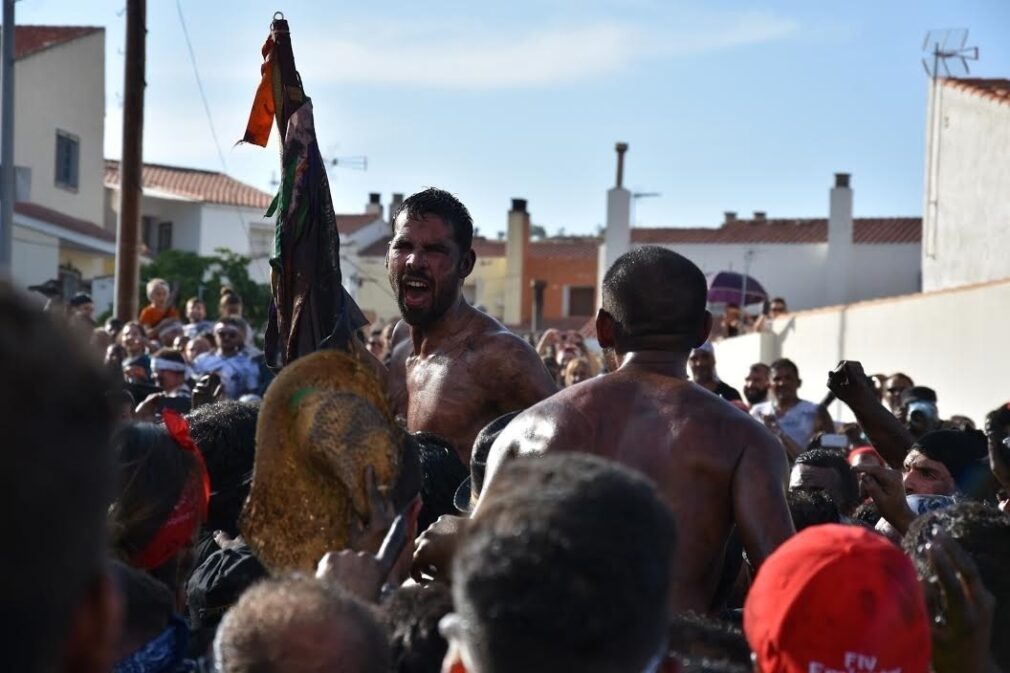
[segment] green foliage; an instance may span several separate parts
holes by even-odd
[[[184,314],[185,302],[191,297],[201,297],[207,305],[208,318],[216,318],[221,286],[231,286],[243,300],[243,315],[255,329],[265,324],[271,293],[269,285],[255,283],[249,278],[248,267],[251,259],[224,248],[217,248],[214,256],[200,256],[195,253],[176,250],[168,250],[161,253],[149,264],[141,268],[140,305],[147,306],[146,283],[153,278],[162,278],[168,281],[172,287],[175,306]]]

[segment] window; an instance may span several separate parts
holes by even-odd
[[[275,232],[272,227],[256,226],[254,225],[249,227],[249,254],[252,259],[273,257],[274,252]]]
[[[56,135],[55,185],[74,191],[78,190],[79,174],[79,141],[78,137],[63,131],[57,130]]]
[[[171,249],[173,236],[173,223],[168,221],[160,222],[154,217],[148,216],[142,216],[142,240],[152,255],[156,255],[166,250]]]
[[[162,222],[158,224],[157,237],[157,252],[159,253],[172,248],[172,222]]]
[[[595,308],[595,287],[568,287],[568,316],[575,317],[590,317],[594,314]]]

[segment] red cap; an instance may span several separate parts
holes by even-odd
[[[931,656],[930,632],[924,598],[913,565],[900,549],[880,536],[861,527],[829,524],[807,528],[783,544],[769,557],[759,571],[744,606],[744,631],[762,673],[808,673],[812,671],[827,671],[927,673]]]

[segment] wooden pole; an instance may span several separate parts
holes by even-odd
[[[138,313],[139,249],[138,243],[141,214],[143,154],[142,148],[146,49],[146,0],[127,0],[124,102],[122,154],[120,165],[120,203],[117,236],[115,289],[115,316],[125,321],[136,320]]]

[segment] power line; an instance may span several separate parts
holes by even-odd
[[[188,30],[180,0],[176,0],[177,10],[182,30],[202,103],[209,128],[224,175],[228,174],[227,162],[217,135],[208,101],[199,72],[197,61]],[[233,204],[234,210],[251,246],[251,233],[242,213],[237,206]],[[269,267],[264,265],[262,258],[256,257],[251,257],[252,261],[256,263],[262,270],[266,270],[268,280],[270,275]]]

